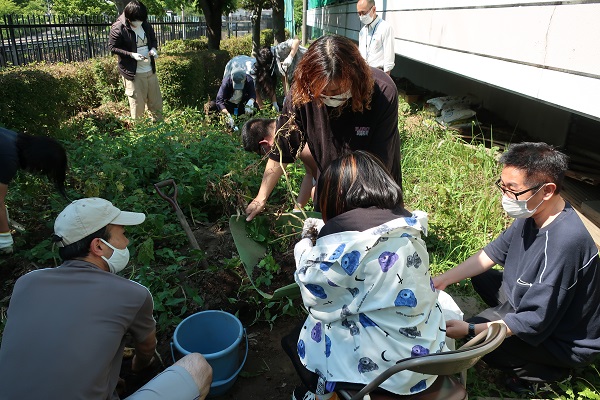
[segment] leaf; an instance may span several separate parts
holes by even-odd
[[[154,244],[153,239],[149,238],[141,244],[138,248],[137,260],[140,264],[145,265],[149,265],[151,261],[155,261],[154,252]]]

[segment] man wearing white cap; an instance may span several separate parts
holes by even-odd
[[[140,371],[151,364],[156,348],[156,335],[152,296],[146,287],[117,275],[129,262],[128,240],[125,234],[125,226],[138,225],[145,220],[145,214],[122,211],[106,200],[98,198],[85,198],[71,203],[57,217],[54,227],[54,238],[59,246],[59,254],[64,262],[58,267],[33,271],[19,278],[15,284],[7,314],[7,320],[0,349],[0,399],[44,398],[49,399],[119,399],[116,389],[119,377],[126,335],[130,334],[135,343],[135,355],[132,362],[133,372]],[[200,354],[190,354],[160,374],[128,399],[204,399],[208,393],[212,377],[212,368]]]

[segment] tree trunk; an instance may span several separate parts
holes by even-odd
[[[222,23],[221,19],[223,8],[223,0],[200,0],[199,2],[207,23],[207,28],[208,48],[211,49],[218,50],[220,46]]]
[[[261,45],[260,40],[260,30],[261,32],[260,25],[261,21],[262,7],[258,6],[254,11],[252,18],[252,36],[253,52],[252,56],[255,57],[257,55]]]
[[[286,40],[285,33],[285,21],[284,4],[284,0],[273,0],[272,14],[273,22],[273,27],[274,39],[276,43],[280,43]],[[293,35],[293,31],[289,33]]]

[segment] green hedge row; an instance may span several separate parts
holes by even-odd
[[[117,70],[116,57],[104,57],[82,62],[51,64],[42,63],[0,70],[0,126],[19,131],[53,136],[63,123],[79,113],[91,110],[110,102],[126,102],[120,77]],[[177,40],[168,42],[159,50],[161,54],[156,63],[165,109],[178,109],[187,106],[201,108],[208,98],[214,98],[221,82],[224,68],[228,60],[235,55],[251,54],[252,48],[251,35],[242,37],[226,39],[221,42],[221,51],[208,51],[206,38],[191,40]],[[271,30],[263,30],[261,34],[261,46],[270,46],[273,42],[273,34]]]

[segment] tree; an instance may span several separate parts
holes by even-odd
[[[20,12],[20,7],[12,0],[0,0],[0,15],[17,14]]]
[[[207,25],[208,48],[218,50],[219,50],[222,31],[222,20],[221,18],[224,12],[227,13],[236,9],[237,7],[237,0],[199,0],[196,4],[197,9],[204,14]]]
[[[260,24],[262,12],[263,9],[267,9],[272,7],[272,0],[241,0],[240,3],[241,7],[252,12],[252,35],[253,51],[253,55],[257,54],[260,47]]]
[[[272,0],[272,10],[273,26],[273,30],[274,38],[277,43],[280,43],[286,40],[285,33],[285,7],[284,0]],[[290,33],[293,35],[293,32]]]

